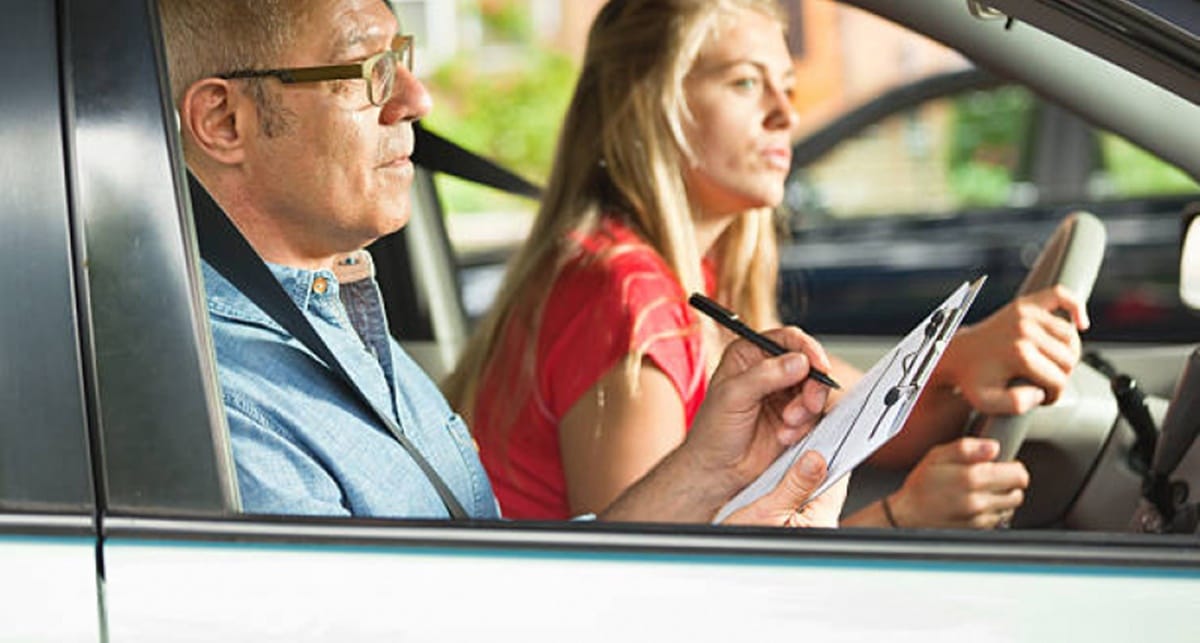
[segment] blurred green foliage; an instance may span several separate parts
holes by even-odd
[[[1007,202],[1020,159],[1021,144],[1027,137],[1034,101],[1028,90],[1016,87],[1005,87],[997,90],[972,92],[956,99],[954,104],[948,155],[950,188],[962,206],[999,206]]]
[[[483,25],[486,37],[489,41],[510,42],[527,42],[532,39],[533,31],[528,6],[511,0],[481,0],[478,4],[468,3],[464,4],[468,10],[473,10],[480,18]]]
[[[951,189],[962,204],[972,206],[1001,206],[1009,203],[1014,182],[1025,179],[1020,175],[1028,138],[1034,135],[1031,129],[1036,102],[1032,94],[1024,88],[1009,86],[995,90],[973,92],[955,100],[949,155]],[[1179,169],[1115,134],[1100,131],[1098,135],[1101,155],[1095,173],[1098,185],[1090,186],[1097,194],[1079,195],[1079,199],[1122,198],[1199,192],[1200,186]]]
[[[1200,192],[1200,186],[1181,170],[1159,159],[1143,149],[1114,134],[1106,133],[1100,135],[1101,152],[1107,177],[1115,194],[1124,197],[1149,196],[1163,194],[1180,194]]]
[[[427,82],[435,100],[435,108],[425,122],[431,129],[541,185],[548,175],[562,118],[568,104],[577,74],[576,65],[567,56],[531,46],[512,46],[497,52],[506,58],[502,62],[479,59],[479,54],[459,56],[437,70]],[[452,212],[468,212],[495,208],[495,195],[474,190],[458,181],[442,181],[447,209]]]

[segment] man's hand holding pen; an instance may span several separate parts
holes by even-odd
[[[686,444],[693,446],[702,468],[727,477],[731,493],[739,490],[754,479],[789,446],[806,435],[820,418],[826,403],[829,387],[810,378],[811,368],[829,369],[829,359],[817,341],[796,328],[786,328],[768,332],[768,337],[788,349],[787,353],[774,357],[768,356],[749,341],[737,340],[729,346],[711,380],[706,399],[697,414]]]
[[[829,359],[817,341],[793,327],[767,332],[768,337],[788,349],[782,356],[770,356],[747,340],[737,340],[727,347],[709,385],[707,395],[683,444],[668,455],[638,483],[599,516],[603,519],[625,521],[708,521],[729,500],[764,471],[786,448],[809,433],[819,420],[826,405],[829,387],[810,378],[811,368],[830,368]],[[752,503],[732,517],[733,521],[776,526],[794,526],[801,523],[826,524],[828,519],[796,513],[825,478],[826,465],[819,453],[811,452],[797,459],[776,489]],[[830,502],[818,504],[809,514],[824,506],[832,516],[840,511],[842,497],[833,495]]]

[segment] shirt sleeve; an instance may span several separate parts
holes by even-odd
[[[546,301],[539,334],[538,383],[554,421],[559,421],[581,396],[625,356],[640,353],[668,376],[685,404],[696,394],[698,377],[703,371],[700,355],[699,331],[688,308],[682,287],[652,251],[645,249],[564,269]]]
[[[227,393],[224,397],[226,413],[243,511],[250,513],[345,516],[351,513],[342,502],[342,494],[336,482],[315,458],[268,427],[267,421],[247,404]]]

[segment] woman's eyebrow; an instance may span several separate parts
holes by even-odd
[[[717,61],[706,64],[697,65],[690,73],[701,74],[708,74],[721,73],[741,65],[750,65],[765,78],[772,78],[770,67],[766,62],[750,58],[735,58],[727,60]],[[790,64],[781,74],[780,79],[786,82],[795,79],[795,67]]]

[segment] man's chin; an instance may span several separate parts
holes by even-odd
[[[379,213],[376,219],[377,224],[375,227],[377,234],[377,238],[389,235],[398,231],[405,227],[409,223],[411,216],[411,207],[406,199],[404,202],[396,204]]]

